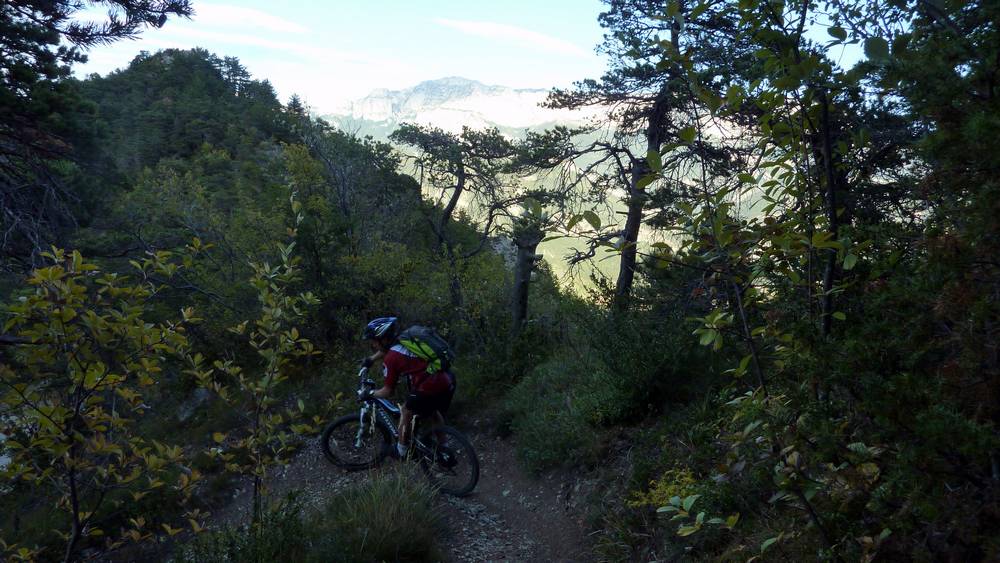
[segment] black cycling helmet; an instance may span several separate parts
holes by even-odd
[[[394,338],[398,335],[399,327],[397,317],[381,317],[373,320],[368,323],[363,332],[363,339],[367,340],[385,338]]]

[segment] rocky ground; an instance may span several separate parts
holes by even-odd
[[[465,498],[440,497],[440,506],[447,523],[447,533],[441,540],[449,561],[458,562],[505,561],[584,562],[592,560],[586,544],[579,504],[595,483],[581,478],[551,476],[539,478],[526,474],[516,464],[513,445],[509,441],[481,434],[471,434],[480,462],[480,480],[475,491]],[[311,443],[293,459],[289,466],[275,472],[271,485],[272,491],[279,494],[295,489],[301,490],[307,506],[319,507],[335,492],[369,477],[367,472],[347,472],[334,467],[325,459],[316,443]],[[231,505],[217,514],[217,522],[245,521],[250,502],[249,490],[237,492]]]

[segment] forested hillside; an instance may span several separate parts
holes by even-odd
[[[416,123],[398,126],[387,143],[346,133],[311,115],[296,96],[284,102],[237,59],[199,49],[144,53],[108,76],[70,77],[81,51],[192,14],[187,0],[108,2],[121,16],[102,25],[76,22],[77,3],[14,0],[0,6],[0,260],[0,548],[3,560],[363,561],[461,558],[441,547],[448,534],[434,515],[446,506],[423,481],[397,462],[327,499],[317,512],[275,493],[297,462],[317,456],[315,437],[334,417],[358,410],[353,395],[357,363],[370,349],[358,338],[368,319],[388,315],[437,328],[457,352],[458,394],[448,422],[501,451],[512,447],[519,463],[580,525],[577,541],[598,561],[708,560],[989,561],[1000,558],[1000,355],[1000,170],[994,133],[1000,123],[1000,6],[973,1],[606,0],[600,19],[607,73],[549,93],[547,106],[598,113],[592,124],[509,137],[494,129],[447,131]],[[560,285],[536,254],[539,242],[556,236],[582,240],[567,261],[577,265],[615,255],[621,265],[610,279],[597,274],[585,296]],[[241,493],[252,499],[244,522],[227,515]]]

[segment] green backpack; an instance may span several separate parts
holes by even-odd
[[[431,374],[449,370],[454,360],[454,355],[448,343],[431,328],[418,325],[414,325],[402,332],[398,338],[399,343],[415,355],[428,363],[426,371]]]

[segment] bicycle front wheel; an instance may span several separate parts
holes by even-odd
[[[382,424],[374,422],[368,417],[362,422],[360,414],[356,413],[339,418],[328,426],[322,434],[320,444],[324,454],[328,460],[338,466],[351,471],[367,469],[377,466],[388,454],[391,443],[390,433]]]
[[[460,497],[470,494],[478,482],[479,474],[479,466],[476,452],[467,438],[457,430],[446,426],[433,431],[428,430],[421,437],[422,451],[421,464],[429,479],[442,493]]]

